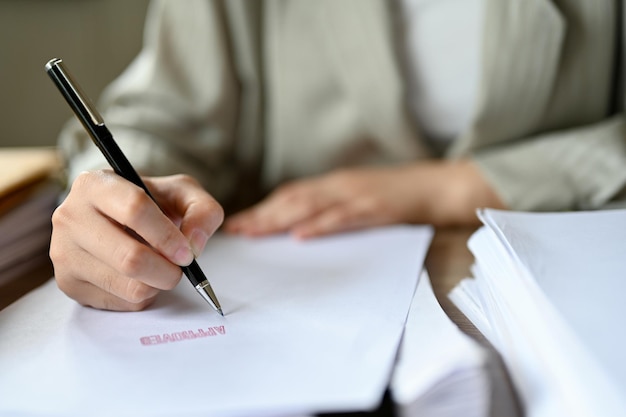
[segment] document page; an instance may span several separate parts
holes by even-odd
[[[331,411],[366,410],[377,406],[388,383],[413,295],[433,231],[427,226],[395,226],[300,242],[288,236],[252,239],[219,235],[211,239],[204,254],[198,259],[222,305],[225,318],[214,312],[184,277],[175,290],[163,293],[151,308],[137,313],[117,313],[82,307],[62,294],[52,281],[0,313],[0,415],[125,416],[212,416],[279,415]]]

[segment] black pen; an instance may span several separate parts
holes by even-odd
[[[156,202],[146,186],[114,140],[112,135],[104,123],[102,118],[88,98],[82,91],[77,83],[71,76],[61,59],[55,58],[47,63],[45,67],[48,74],[54,82],[80,121],[115,172],[122,177],[140,187]],[[222,310],[218,300],[203,272],[195,260],[188,266],[180,267],[199,293],[217,312],[223,316]]]

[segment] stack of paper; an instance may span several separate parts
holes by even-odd
[[[451,321],[441,308],[433,292],[428,275],[425,271],[419,281],[418,285],[405,327],[405,333],[391,383],[391,393],[396,405],[398,417],[483,417],[489,415],[490,407],[490,382],[486,373],[487,359],[486,352],[473,340],[463,333]]]
[[[500,351],[521,397],[528,415],[532,417],[585,416],[626,416],[626,335],[620,322],[626,315],[624,297],[626,293],[626,210],[587,212],[534,214],[485,210],[478,214],[484,224],[470,239],[469,246],[475,257],[474,278],[464,280],[450,295],[452,300]]]
[[[56,205],[61,188],[58,181],[54,176],[59,169],[59,162],[55,150],[36,148],[3,148],[0,153],[0,285],[7,283],[28,269],[38,264],[47,257],[51,231],[51,215]]]

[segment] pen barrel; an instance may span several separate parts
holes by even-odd
[[[143,182],[139,175],[126,157],[113,138],[112,134],[104,124],[101,125],[89,126],[88,130],[93,141],[100,150],[109,164],[117,174],[141,188],[154,200],[154,199],[147,187]]]
[[[187,266],[181,267],[184,273],[188,278],[190,282],[194,285],[194,287],[200,284],[207,279],[206,277],[197,263],[194,259],[191,264]]]
[[[46,71],[61,93],[95,144],[103,154],[109,164],[118,175],[140,187],[154,200],[148,189],[115,141],[111,133],[106,126],[102,118],[86,95],[60,59],[52,59],[46,66]]]

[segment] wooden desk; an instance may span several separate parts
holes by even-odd
[[[437,230],[426,258],[425,265],[432,282],[433,289],[443,309],[448,315],[465,333],[470,334],[473,338],[483,340],[482,336],[466,317],[462,314],[448,298],[447,294],[464,278],[470,276],[470,267],[473,261],[473,256],[465,244],[475,229],[465,228],[443,229]]]
[[[488,371],[493,385],[491,417],[519,417],[523,415],[522,410],[503,365],[500,356],[471,323],[454,305],[447,296],[450,290],[463,278],[469,276],[469,268],[472,262],[473,258],[466,245],[468,239],[474,230],[470,229],[444,229],[436,231],[433,241],[426,258],[425,265],[429,273],[435,293],[443,309],[453,321],[467,334],[487,349],[489,357]],[[52,264],[48,261],[37,265],[14,283],[4,288],[0,287],[0,310],[29,291],[44,283],[53,275]]]

